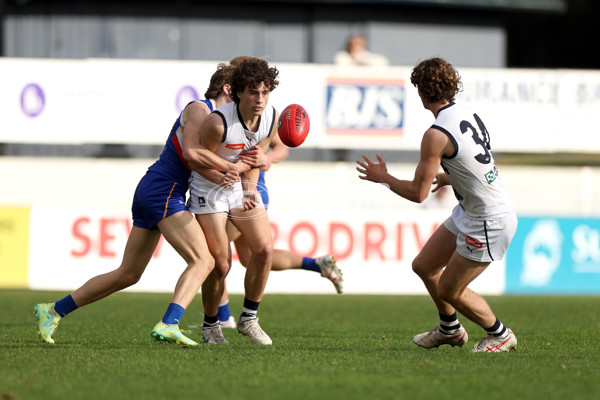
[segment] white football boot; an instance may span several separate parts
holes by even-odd
[[[516,350],[517,346],[517,339],[512,330],[508,329],[508,336],[502,339],[488,335],[480,340],[471,351],[474,352],[508,352],[512,350]]]
[[[327,255],[316,259],[315,261],[321,270],[321,276],[326,278],[332,282],[338,294],[343,294],[343,280],[342,273],[337,264],[335,258],[331,255]]]
[[[462,325],[458,330],[451,335],[445,335],[439,330],[439,326],[435,326],[431,331],[419,334],[413,338],[413,342],[419,346],[427,349],[440,347],[438,346],[446,344],[453,346],[457,346],[462,347],[468,340],[468,334]]]

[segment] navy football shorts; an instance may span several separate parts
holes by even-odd
[[[185,203],[187,189],[187,185],[182,185],[172,180],[152,171],[148,171],[139,182],[134,195],[132,207],[133,225],[140,228],[152,230],[158,229],[157,225],[162,219],[181,211],[190,211]]]
[[[257,190],[261,196],[264,205],[266,210],[268,208],[269,198],[269,194],[266,185],[264,177],[264,171],[261,171],[257,184]]]

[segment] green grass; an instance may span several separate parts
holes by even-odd
[[[429,298],[424,296],[266,295],[260,309],[261,324],[273,339],[274,346],[257,347],[233,330],[224,331],[230,345],[187,348],[153,342],[149,331],[162,316],[170,299],[170,294],[120,293],[76,311],[63,320],[54,337],[57,343],[52,347],[37,340],[32,310],[34,303],[52,301],[63,297],[66,293],[0,290],[0,303],[3,312],[0,327],[0,393],[3,399],[275,399],[542,399],[600,399],[600,297],[486,297],[499,317],[516,332],[519,342],[518,351],[499,354],[475,354],[468,351],[483,334],[482,330],[463,318],[471,339],[464,348],[422,349],[411,343],[414,334],[431,329],[437,322],[437,315]],[[199,296],[186,311],[181,326],[200,324],[202,307]],[[236,316],[241,308],[242,296],[232,296],[231,304]],[[193,329],[190,337],[200,340],[200,329]]]

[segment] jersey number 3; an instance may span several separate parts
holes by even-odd
[[[474,157],[479,163],[484,164],[489,164],[491,161],[491,155],[490,150],[491,150],[489,134],[482,120],[474,113],[474,118],[481,132],[480,134],[477,129],[468,121],[464,120],[460,123],[460,129],[463,134],[467,133],[467,131],[471,131],[474,142],[482,148],[483,153],[479,153]]]

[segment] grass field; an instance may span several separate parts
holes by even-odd
[[[52,347],[37,340],[32,309],[35,303],[59,299],[66,293],[4,290],[0,294],[3,315],[0,332],[0,391],[3,400],[14,399],[316,399],[594,399],[600,398],[600,297],[487,297],[488,301],[502,320],[516,332],[519,342],[517,351],[499,354],[474,354],[469,351],[483,334],[482,330],[462,318],[471,338],[464,348],[421,349],[411,342],[414,334],[431,329],[438,321],[432,304],[426,296],[266,295],[260,309],[261,324],[273,339],[274,346],[258,347],[232,329],[224,332],[231,344],[222,346],[201,345],[196,349],[152,342],[150,331],[163,314],[170,299],[170,294],[120,293],[76,311],[63,320],[54,337],[57,343]],[[202,322],[202,308],[199,296],[186,311],[181,327]],[[231,305],[238,315],[243,297],[232,295]],[[200,340],[200,329],[192,329],[191,337]]]

